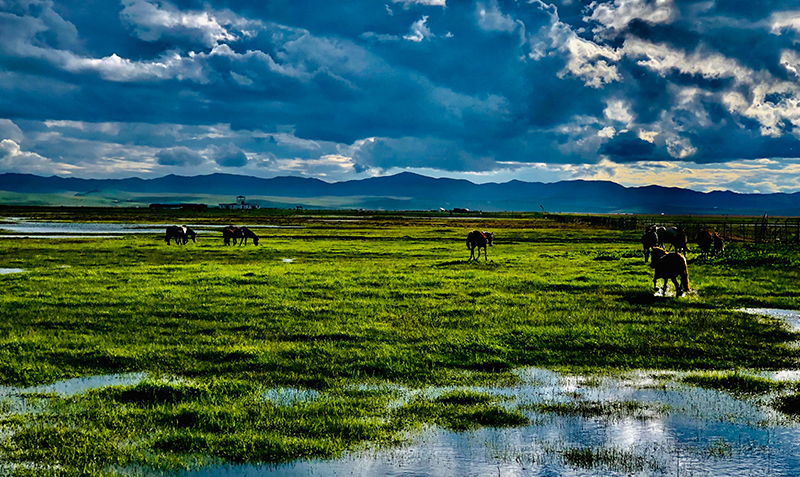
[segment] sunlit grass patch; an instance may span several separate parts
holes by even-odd
[[[395,419],[412,424],[428,423],[438,425],[447,429],[462,431],[484,427],[512,427],[528,425],[529,421],[522,413],[516,410],[509,410],[496,404],[498,399],[487,394],[468,391],[452,391],[432,399],[419,395],[414,397],[410,402],[399,408],[394,412]]]
[[[560,402],[547,402],[524,405],[522,409],[545,413],[550,413],[563,416],[571,416],[613,418],[633,417],[642,419],[651,418],[658,414],[666,412],[667,407],[634,401],[610,401],[582,401]]]
[[[630,474],[635,474],[647,471],[659,472],[664,467],[655,459],[637,455],[632,451],[607,447],[595,448],[583,447],[585,448],[568,448],[561,452],[563,462],[574,467],[592,470],[597,469],[603,469],[614,472],[620,472]]]
[[[723,373],[717,373],[707,372],[705,373],[694,373],[686,376],[681,380],[686,383],[706,388],[721,390],[737,394],[763,394],[786,388],[789,383],[774,381],[766,378],[738,373],[739,372]]]

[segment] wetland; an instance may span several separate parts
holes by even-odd
[[[33,236],[0,238],[0,268],[26,271],[0,275],[0,412],[0,469],[11,475],[300,475],[375,474],[486,475],[748,475],[765,471],[788,476],[798,466],[791,456],[800,439],[797,328],[799,250],[791,246],[775,247],[730,243],[726,256],[703,261],[689,252],[689,277],[694,293],[683,297],[654,295],[651,269],[643,261],[638,231],[607,230],[578,223],[557,223],[534,216],[478,218],[355,216],[334,223],[313,218],[264,213],[238,216],[123,215],[102,217],[107,223],[144,224],[114,237],[72,236],[55,240]],[[220,225],[250,223],[262,238],[259,246],[223,247]],[[467,262],[466,234],[473,228],[495,232],[488,261]],[[199,232],[197,244],[165,245],[164,226],[184,222]],[[78,230],[82,215],[30,217],[25,222],[73,222]]]

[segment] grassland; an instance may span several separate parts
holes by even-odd
[[[0,463],[41,463],[12,467],[18,475],[112,475],[115,468],[135,465],[174,468],[218,460],[229,462],[280,462],[308,456],[329,457],[366,443],[392,445],[403,431],[427,422],[454,429],[525,424],[525,418],[483,395],[452,395],[391,406],[392,388],[357,388],[392,383],[409,386],[513,383],[515,367],[536,366],[582,371],[637,368],[693,370],[735,370],[745,368],[796,368],[799,351],[788,344],[799,337],[778,322],[736,311],[740,307],[800,308],[797,248],[764,249],[731,244],[726,258],[702,262],[689,255],[692,294],[681,298],[653,296],[651,269],[644,264],[636,232],[614,231],[503,215],[486,220],[431,217],[256,214],[237,216],[179,212],[153,216],[144,211],[85,211],[67,216],[57,210],[40,212],[40,218],[217,224],[236,223],[303,226],[260,230],[260,246],[223,247],[220,232],[201,232],[197,244],[167,246],[159,235],[135,235],[112,239],[0,239],[0,268],[22,268],[27,272],[0,276],[0,384],[25,387],[71,377],[146,371],[153,379],[133,386],[105,388],[71,397],[48,394],[25,396],[28,411],[6,413],[2,419],[8,435],[0,443]],[[466,262],[465,234],[474,228],[494,231],[497,245],[489,249],[489,261]],[[280,406],[262,398],[263,390],[279,386],[319,391],[320,399]]]

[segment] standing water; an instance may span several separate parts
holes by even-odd
[[[457,433],[432,426],[408,436],[405,445],[393,448],[360,450],[334,460],[303,460],[281,465],[221,465],[176,473],[183,477],[341,476],[417,476],[473,476],[486,475],[519,476],[709,476],[800,475],[800,427],[798,423],[772,409],[768,402],[776,396],[736,397],[724,391],[709,390],[681,383],[686,373],[641,370],[624,374],[593,376],[565,375],[538,368],[518,370],[520,385],[508,388],[468,388],[503,398],[504,406],[522,411],[530,420],[529,426],[513,428],[487,428]],[[402,402],[418,394],[436,396],[454,388],[430,388],[418,390],[401,388]],[[282,390],[268,396],[272,400],[284,395],[290,401],[315,397]],[[138,468],[136,475],[164,475]]]

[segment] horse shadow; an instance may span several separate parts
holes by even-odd
[[[465,260],[458,260],[438,263],[433,266],[437,268],[444,267],[449,267],[465,265],[476,264],[484,266],[486,265],[491,266],[495,266],[499,265],[493,261],[495,260],[481,261],[469,259]]]

